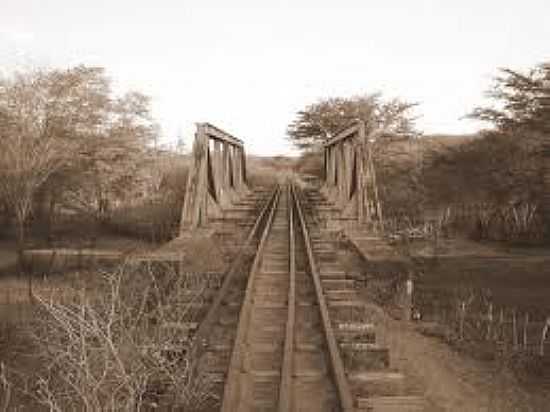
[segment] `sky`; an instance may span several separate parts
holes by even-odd
[[[81,64],[105,67],[117,92],[137,90],[151,96],[153,113],[162,128],[162,142],[173,143],[181,134],[190,148],[196,122],[208,121],[244,140],[248,153],[263,155],[287,154],[291,151],[285,130],[300,109],[322,98],[380,92],[387,98],[397,97],[419,103],[417,127],[425,133],[472,133],[485,125],[462,118],[476,106],[488,103],[483,96],[500,66],[523,70],[550,59],[550,2],[546,0],[356,0],[294,0],[284,1],[238,0],[224,1],[202,0],[88,0],[0,0],[0,75],[38,67],[63,68]]]

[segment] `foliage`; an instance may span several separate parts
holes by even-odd
[[[540,150],[540,141],[525,134],[521,141],[515,134],[488,132],[475,139],[444,148],[426,147],[423,152],[423,174],[431,203],[495,202],[500,203],[504,202],[537,201],[543,188],[543,184],[540,173],[542,161],[537,155]]]
[[[25,75],[18,75],[10,80],[2,80],[0,84],[0,140],[2,147],[0,154],[0,195],[5,205],[14,215],[17,223],[17,234],[19,253],[23,249],[25,238],[24,224],[32,210],[34,194],[62,165],[69,158],[69,154],[74,147],[66,138],[66,128],[68,124],[79,125],[80,116],[72,117],[70,111],[66,122],[60,122],[59,113],[52,101],[51,80],[47,73],[38,71]]]
[[[147,146],[153,139],[157,131],[150,114],[150,99],[139,93],[131,92],[121,97],[112,97],[108,83],[102,71],[96,71],[92,79],[84,80],[108,84],[101,91],[103,94],[101,99],[95,99],[98,104],[95,108],[102,123],[72,136],[78,142],[78,152],[75,157],[76,162],[67,165],[66,169],[50,182],[59,195],[59,200],[69,207],[91,215],[101,222],[107,221],[110,217],[113,208],[128,197],[138,195],[144,182],[148,177],[143,171],[152,154]],[[88,104],[94,105],[94,100]]]
[[[94,290],[78,289],[71,297],[61,300],[57,297],[36,296],[40,307],[39,322],[35,332],[41,356],[48,368],[38,373],[33,395],[42,405],[53,411],[72,410],[135,411],[159,408],[163,410],[182,408],[200,411],[208,402],[215,402],[208,377],[190,374],[194,362],[187,355],[189,326],[196,320],[196,306],[204,303],[205,280],[193,275],[181,275],[167,267],[148,264],[128,264],[107,275]]]
[[[123,96],[112,96],[110,81],[102,68],[78,66],[64,70],[39,70],[18,74],[0,81],[0,137],[3,149],[0,155],[0,196],[8,211],[16,216],[21,248],[24,243],[24,226],[35,208],[40,212],[45,205],[49,205],[49,221],[57,204],[63,202],[65,207],[87,212],[100,221],[108,220],[112,208],[123,199],[135,194],[138,187],[147,177],[142,171],[142,166],[151,154],[147,146],[157,132],[157,128],[150,115],[149,98],[136,92],[130,92]]]
[[[323,179],[324,177],[324,162],[323,153],[318,150],[311,150],[306,152],[302,152],[299,158],[297,159],[295,167],[296,172],[302,174],[314,176]]]
[[[485,171],[490,178],[487,187],[487,193],[494,194],[498,201],[518,202],[519,201],[538,204],[540,198],[548,198],[548,187],[544,187],[547,173],[547,144],[550,131],[550,64],[541,64],[524,73],[508,69],[501,69],[501,75],[496,77],[492,89],[488,91],[487,95],[495,101],[491,107],[478,107],[469,116],[490,123],[496,128],[484,142],[492,142],[492,147],[486,147],[485,157],[481,163],[491,169]],[[546,222],[541,223],[548,225],[548,214],[545,207],[541,207]]]
[[[164,191],[155,196],[151,197],[121,208],[114,211],[111,219],[108,224],[108,228],[113,232],[121,235],[133,237],[156,243],[161,243],[166,242],[174,238],[178,233],[181,216],[181,211],[183,207],[183,197],[171,191]]]
[[[298,149],[307,150],[319,143],[335,135],[353,122],[360,120],[365,122],[367,134],[380,129],[390,133],[399,134],[412,134],[414,130],[414,119],[409,112],[416,104],[405,102],[399,99],[394,99],[384,102],[379,94],[369,94],[347,98],[340,97],[324,99],[308,106],[297,113],[297,118],[288,126],[287,133],[290,140]]]
[[[550,65],[542,64],[524,73],[505,68],[500,70],[501,75],[496,77],[493,86],[487,93],[490,98],[496,101],[496,105],[489,107],[478,107],[469,115],[471,117],[492,123],[498,130],[503,132],[540,131],[548,130],[548,122],[550,122]]]
[[[375,164],[379,198],[383,208],[385,220],[398,218],[399,216],[406,215],[415,220],[423,209],[425,202],[425,183],[422,177],[421,153],[422,149],[422,139],[407,139],[405,140],[388,140],[382,144],[375,144],[373,148],[374,164]]]
[[[188,170],[188,157],[171,151],[152,150],[149,160],[143,166],[142,172],[148,177],[137,187],[141,190],[132,199],[121,204],[117,209],[113,210],[107,225],[109,229],[119,234],[138,238],[154,242],[165,242],[170,240],[177,234],[184,200]]]

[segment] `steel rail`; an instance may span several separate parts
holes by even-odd
[[[279,412],[287,412],[291,410],[292,398],[292,378],[293,362],[296,302],[296,266],[294,222],[293,204],[289,187],[286,188],[288,193],[287,202],[289,213],[289,278],[288,307],[285,336],[282,370],[281,371],[281,379],[279,391],[279,403],[278,408]]]
[[[342,410],[345,412],[350,412],[355,411],[354,400],[352,393],[346,374],[343,362],[331,322],[327,304],[323,292],[320,277],[312,250],[311,241],[300,200],[297,195],[293,186],[291,186],[292,197],[294,201],[307,253],[309,265],[315,288],[324,331],[330,357],[330,365],[337,388]]]
[[[280,194],[280,187],[278,187],[269,213],[268,220],[265,227],[250,271],[244,300],[240,310],[238,326],[225,386],[222,407],[222,412],[236,412],[241,397],[247,398],[243,392],[247,389],[241,386],[240,374],[248,370],[246,351],[246,338],[249,328],[250,321],[255,279],[259,269],[265,244],[271,229]]]
[[[234,280],[235,276],[243,262],[246,250],[249,246],[260,227],[262,221],[278,197],[280,188],[278,186],[273,192],[270,198],[263,207],[259,215],[249,233],[244,243],[239,250],[237,258],[233,261],[223,280],[222,285],[218,291],[207,313],[201,322],[194,336],[192,347],[190,351],[192,354],[191,359],[197,359],[197,355],[200,349],[205,343],[213,325],[218,316],[220,306]]]

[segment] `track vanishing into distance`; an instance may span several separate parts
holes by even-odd
[[[214,383],[213,391],[218,395],[218,402],[207,410],[239,411],[429,411],[420,392],[408,384],[403,375],[391,369],[388,350],[376,342],[377,327],[363,302],[359,299],[353,279],[349,278],[338,257],[335,233],[322,227],[319,210],[329,206],[316,191],[302,191],[287,183],[276,188],[259,215],[245,243],[250,260],[246,274],[241,265],[235,265],[230,269],[197,332],[194,346],[198,371]]]

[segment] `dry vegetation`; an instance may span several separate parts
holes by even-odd
[[[207,382],[192,377],[186,352],[187,325],[195,320],[197,305],[206,286],[192,276],[178,276],[168,267],[161,268],[144,265],[129,265],[107,271],[88,266],[77,272],[55,273],[49,270],[33,273],[22,258],[26,248],[68,248],[80,253],[84,249],[114,250],[126,254],[137,249],[145,250],[174,237],[177,232],[187,179],[188,159],[181,151],[159,148],[154,142],[159,130],[150,113],[149,98],[136,92],[115,96],[103,68],[77,67],[64,70],[35,70],[0,79],[0,142],[5,149],[0,157],[0,234],[3,251],[0,256],[0,410],[13,410],[19,407],[50,410],[139,410],[168,405],[178,407],[193,405],[198,409],[209,396]]]
[[[212,287],[207,277],[196,274],[183,275],[164,265],[127,264],[118,268],[106,270],[90,267],[76,272],[50,273],[46,276],[41,271],[31,278],[14,275],[6,268],[0,280],[0,347],[0,396],[7,411],[22,406],[48,410],[145,410],[158,409],[209,410],[218,403],[212,391],[209,376],[198,376],[187,352],[192,330],[200,319],[201,307]],[[136,238],[150,242],[162,242],[172,237],[179,221],[185,185],[186,165],[175,162],[163,166],[158,185],[147,198],[120,205],[109,220],[99,226],[85,215],[58,215],[54,220],[55,245],[98,247],[109,245],[112,231],[119,237],[110,247],[120,248],[125,238]],[[248,178],[251,185],[273,186],[282,169],[280,159],[252,159]],[[89,228],[88,236],[95,238],[86,240],[77,232],[85,226]],[[125,249],[137,242],[128,241]],[[32,278],[32,291],[28,286]]]
[[[32,305],[26,304],[27,315],[18,319],[12,316],[4,320],[3,339],[9,339],[2,347],[2,379],[3,400],[11,394],[10,408],[15,408],[19,402],[31,403],[50,410],[62,411],[69,410],[148,410],[156,408],[178,408],[200,410],[217,401],[211,395],[208,377],[192,375],[193,365],[187,354],[189,332],[197,315],[196,309],[206,288],[205,280],[195,275],[181,275],[165,266],[128,264],[111,273],[105,273],[100,277],[95,273],[81,273],[55,280],[46,280],[35,288]],[[17,292],[17,281],[13,280],[13,294],[3,306],[13,306],[15,300],[25,300]],[[25,353],[27,361],[13,363],[12,355],[19,350]],[[6,329],[18,331],[11,339]],[[15,348],[17,342],[27,347]]]
[[[249,156],[247,160],[247,178],[248,184],[252,187],[260,187],[258,186],[270,187],[276,184],[279,178],[282,178],[287,171],[292,167],[293,163],[292,159],[283,156],[271,157]]]

